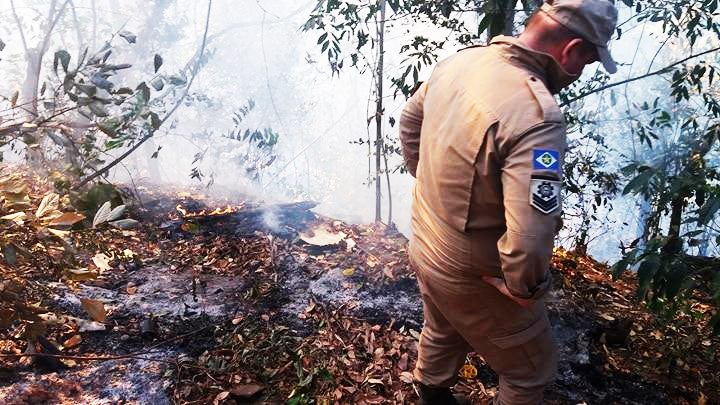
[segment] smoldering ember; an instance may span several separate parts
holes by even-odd
[[[514,404],[720,404],[720,79],[720,20],[717,0],[432,0],[4,0],[0,6],[0,404]]]

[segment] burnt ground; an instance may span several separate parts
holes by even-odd
[[[60,362],[41,358],[32,364],[6,358],[0,365],[0,397],[3,403],[285,403],[414,403],[416,398],[407,377],[415,358],[418,333],[422,324],[422,307],[414,278],[405,258],[407,240],[391,228],[380,226],[352,226],[310,213],[308,204],[249,206],[233,214],[182,217],[173,209],[179,203],[198,213],[206,204],[190,200],[167,200],[148,201],[135,215],[144,225],[133,232],[82,233],[77,244],[90,240],[105,253],[133,250],[133,260],[117,260],[103,276],[83,282],[47,284],[51,293],[43,304],[60,318],[48,327],[47,339],[56,347],[79,335],[81,343],[62,349],[69,357]],[[547,404],[640,404],[719,403],[717,354],[709,350],[719,344],[702,334],[703,324],[683,317],[670,329],[633,301],[632,280],[612,282],[603,266],[584,257],[559,251],[554,259],[555,289],[549,300],[551,320],[562,353],[558,380],[547,392]],[[463,378],[456,389],[472,396],[476,403],[484,403],[494,395],[498,379],[477,355],[468,358],[478,370],[476,378]],[[88,298],[104,303],[108,316],[101,331],[85,331],[68,317],[88,319],[80,300]],[[23,341],[4,334],[0,341],[3,353],[22,350]],[[343,233],[342,240],[325,245],[314,237]],[[115,355],[115,360],[97,360]]]

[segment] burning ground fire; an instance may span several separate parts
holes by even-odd
[[[232,206],[228,205],[223,208],[216,208],[212,210],[204,209],[200,211],[193,212],[183,208],[181,204],[176,205],[176,209],[182,218],[188,218],[210,216],[218,216],[232,214],[237,212],[241,210],[245,207],[244,203],[237,206]]]

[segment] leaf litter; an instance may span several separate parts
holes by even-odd
[[[16,173],[0,178],[2,250],[0,293],[0,396],[19,403],[32,400],[53,403],[242,403],[339,403],[356,404],[413,403],[417,398],[411,385],[422,314],[417,286],[407,260],[407,240],[393,228],[382,225],[350,225],[312,213],[310,203],[270,204],[234,198],[214,199],[183,189],[139,187],[140,201],[125,193],[123,204],[100,200],[94,210],[79,210],[42,179]],[[548,304],[561,355],[558,382],[547,391],[547,403],[718,403],[718,339],[708,334],[708,325],[694,313],[718,309],[701,305],[679,314],[672,324],[665,323],[636,303],[633,275],[614,283],[606,266],[583,256],[557,249],[553,260],[555,287]],[[496,393],[497,378],[478,355],[470,354],[457,390],[484,404]],[[107,225],[115,221],[132,221],[132,229]],[[42,357],[56,352],[65,357]],[[154,333],[142,333],[149,325]]]

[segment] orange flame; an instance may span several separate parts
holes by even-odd
[[[216,208],[210,211],[206,209],[196,212],[191,212],[185,209],[179,204],[176,206],[176,210],[180,213],[183,218],[189,218],[207,216],[213,216],[226,215],[230,214],[235,213],[244,208],[244,204],[239,205],[234,207],[229,205],[223,208]]]

